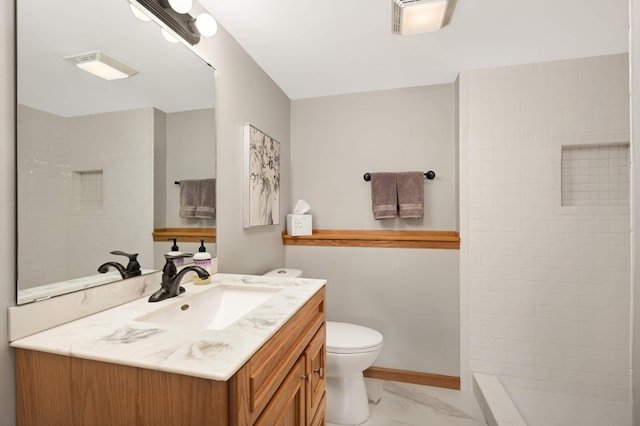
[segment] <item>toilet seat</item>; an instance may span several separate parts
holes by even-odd
[[[326,333],[326,347],[328,353],[345,354],[351,354],[375,351],[381,348],[383,342],[383,338],[382,334],[375,330],[369,328],[354,324],[330,321],[326,321],[327,330]]]

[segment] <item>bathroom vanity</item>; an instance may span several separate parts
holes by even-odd
[[[68,425],[104,424],[123,425],[318,425],[325,424],[325,299],[324,280],[215,274],[211,285],[199,286],[188,283],[184,295],[158,303],[149,303],[144,298],[11,342],[16,351],[17,410],[19,425],[63,424]],[[217,285],[243,290],[250,287],[273,290],[273,295],[230,325],[213,330],[174,321],[157,320],[159,312],[169,311],[178,305],[184,311],[197,304],[198,297],[210,295]]]

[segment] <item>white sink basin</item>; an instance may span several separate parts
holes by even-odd
[[[254,309],[281,290],[280,288],[262,287],[253,287],[223,284],[206,291],[184,298],[169,306],[137,318],[136,321],[166,325],[201,329],[222,330]]]

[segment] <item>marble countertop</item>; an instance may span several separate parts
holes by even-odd
[[[325,285],[326,280],[226,274],[213,274],[211,285],[198,285],[188,282],[181,284],[187,291],[178,297],[150,304],[146,297],[52,328],[12,342],[13,347],[33,350],[204,378],[215,380],[226,381],[318,291]],[[282,288],[275,295],[223,330],[211,330],[159,325],[135,320],[145,315],[221,284],[261,286]]]

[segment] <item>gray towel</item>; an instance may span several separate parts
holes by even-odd
[[[179,217],[186,218],[195,218],[196,207],[198,195],[198,188],[199,184],[197,180],[180,180],[180,202]]]
[[[396,177],[396,173],[371,173],[371,183],[372,205],[373,215],[375,220],[394,218],[397,216],[397,200]]]
[[[198,181],[198,189],[197,202],[195,212],[195,218],[215,219],[216,195],[216,179],[203,179]]]
[[[424,207],[424,173],[419,171],[417,172],[402,172],[397,174],[397,184],[399,211],[400,218],[422,218]]]

